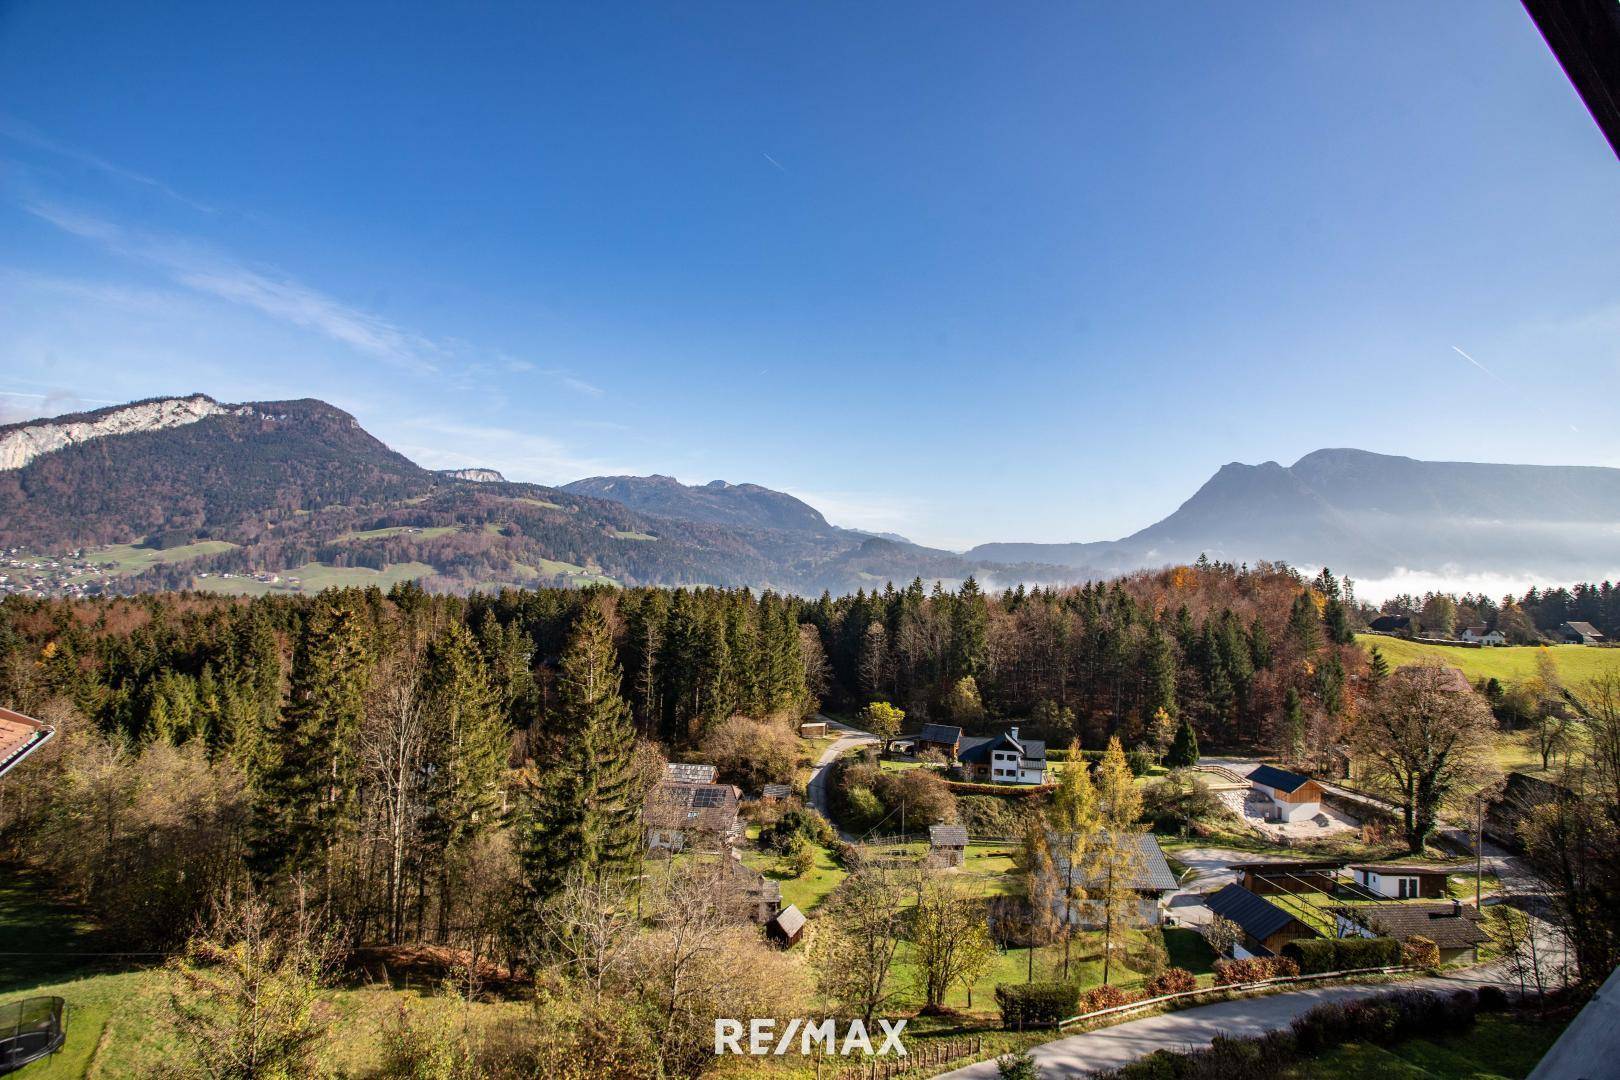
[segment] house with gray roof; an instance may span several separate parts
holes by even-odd
[[[1205,898],[1206,906],[1217,915],[1236,924],[1242,932],[1241,938],[1234,944],[1233,955],[1236,959],[1276,956],[1287,942],[1301,938],[1319,936],[1315,930],[1277,905],[1233,882]]]
[[[1155,837],[1150,833],[1102,834],[1102,842],[1128,846],[1133,852],[1129,861],[1134,873],[1128,885],[1138,896],[1138,915],[1143,925],[1156,926],[1162,924],[1163,912],[1169,896],[1180,888]],[[1060,834],[1048,833],[1048,841],[1057,886],[1053,891],[1059,898],[1055,906],[1061,921],[1066,910],[1070,921],[1086,930],[1101,926],[1101,917],[1096,904],[1088,900],[1076,906],[1061,899],[1071,883],[1081,892],[1091,893],[1107,885],[1105,871],[1094,858],[1083,858],[1075,867],[1071,878],[1069,860]]]
[[[956,758],[968,779],[979,782],[1038,785],[1045,783],[1046,761],[1046,747],[1043,741],[1019,738],[1019,728],[1015,726],[993,737],[963,736],[959,743]]]

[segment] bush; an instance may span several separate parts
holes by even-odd
[[[1413,935],[1406,938],[1402,945],[1403,962],[1408,966],[1422,968],[1436,968],[1440,966],[1440,955],[1438,946],[1434,941],[1420,935]]]
[[[995,996],[1004,1027],[1021,1030],[1025,1027],[1051,1025],[1077,1014],[1080,994],[1078,986],[1072,983],[1056,982],[1032,982],[1021,984],[1003,984],[996,987]]]
[[[1150,998],[1191,991],[1197,988],[1197,980],[1193,974],[1181,968],[1169,968],[1145,984],[1144,990]]]
[[[1126,753],[1126,761],[1132,775],[1138,777],[1146,775],[1151,769],[1154,763],[1153,756],[1146,751],[1134,749]]]
[[[1335,970],[1352,970],[1396,966],[1402,963],[1401,943],[1395,938],[1347,938],[1335,940]]]
[[[1301,974],[1300,967],[1295,959],[1285,956],[1278,956],[1268,959],[1271,970],[1271,976],[1276,978],[1295,977]]]
[[[800,848],[810,844],[826,844],[831,842],[835,835],[830,825],[820,813],[808,807],[790,807],[782,812],[775,822],[762,829],[759,836],[760,847],[785,855],[791,855]]]
[[[1035,1060],[1029,1051],[1025,1050],[1016,1053],[1008,1054],[996,1059],[997,1071],[999,1080],[1039,1080],[1039,1073]]]
[[[1080,997],[1079,1014],[1087,1014],[1127,1004],[1142,999],[1139,993],[1124,990],[1111,984],[1105,984],[1094,988]]]
[[[1350,1041],[1362,1041],[1386,1044],[1417,1035],[1429,1036],[1454,1032],[1472,1023],[1475,1015],[1475,997],[1469,993],[1442,995],[1426,991],[1399,991],[1346,1003],[1321,1005],[1296,1018],[1292,1026],[1298,1048],[1302,1053],[1313,1053]]]
[[[1228,986],[1259,981],[1272,977],[1272,964],[1264,958],[1248,958],[1246,959],[1218,961],[1215,965],[1215,983],[1219,986]]]
[[[1287,943],[1281,951],[1282,955],[1294,961],[1302,974],[1320,974],[1336,970],[1336,954],[1335,943],[1332,939],[1314,938],[1302,938]]]
[[[1489,984],[1478,987],[1476,1002],[1477,1010],[1483,1012],[1496,1012],[1505,1010],[1509,1004],[1509,997],[1506,991],[1501,987]]]

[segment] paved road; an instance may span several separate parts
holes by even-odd
[[[1160,1049],[1185,1050],[1209,1046],[1215,1035],[1252,1036],[1287,1027],[1298,1016],[1319,1004],[1371,996],[1398,988],[1448,991],[1490,983],[1507,986],[1506,974],[1495,965],[1442,977],[1423,978],[1399,983],[1318,988],[1230,1001],[1130,1021],[1035,1047],[1031,1050],[1043,1078],[1083,1077],[1101,1069],[1118,1067]],[[994,1059],[939,1075],[941,1080],[994,1080],[999,1075]]]
[[[840,737],[825,750],[813,768],[807,784],[807,794],[810,804],[831,822],[832,816],[829,811],[827,784],[828,780],[827,767],[849,750],[860,745],[879,742],[878,737],[832,720],[818,714],[817,718],[827,723],[829,731],[838,733]],[[854,838],[843,834],[841,829],[840,834],[847,840]]]

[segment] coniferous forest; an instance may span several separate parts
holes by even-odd
[[[1353,630],[1369,613],[1329,571],[1308,580],[1285,566],[1200,563],[1076,587],[984,593],[971,578],[955,591],[921,584],[818,600],[743,590],[541,589],[455,597],[414,586],[244,599],[184,592],[80,600],[0,599],[0,697],[60,732],[3,790],[0,825],[4,859],[92,917],[116,949],[160,952],[201,995],[228,1000],[257,978],[313,994],[336,978],[395,977],[428,953],[465,999],[520,984],[546,1015],[513,1043],[445,1049],[404,1017],[390,1037],[400,1060],[375,1075],[419,1075],[409,1063],[442,1051],[480,1075],[556,1074],[600,1053],[614,1076],[698,1075],[713,1066],[708,1027],[716,1015],[799,1015],[817,987],[853,1008],[816,960],[771,950],[739,909],[732,861],[650,858],[643,811],[668,762],[708,762],[745,791],[795,780],[799,721],[821,711],[897,735],[936,720],[984,734],[1012,726],[1053,746],[1107,751],[1098,782],[1130,791],[1130,772],[1229,749],[1311,766],[1342,745],[1394,684],[1387,663],[1355,645]],[[960,820],[1007,836],[1027,830],[1026,808],[952,795],[926,770],[896,781],[869,764],[836,772],[840,802],[898,791],[916,822]],[[176,1007],[194,1048],[264,1041],[302,1061],[313,1013],[293,1011],[283,1030]],[[801,836],[847,858],[819,815],[796,809],[761,820],[760,843],[809,860]],[[827,902],[843,918],[905,900],[909,891],[866,870]],[[928,973],[934,1002],[952,986],[950,971]],[[1433,805],[1421,809],[1415,846],[1434,825]],[[1149,820],[1180,812],[1155,795]],[[1053,806],[1092,797],[1059,787]],[[983,935],[983,918],[973,913],[962,932]],[[938,882],[945,913],[961,898]]]

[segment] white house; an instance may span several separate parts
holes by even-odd
[[[1268,802],[1267,816],[1270,820],[1285,822],[1308,820],[1321,812],[1322,789],[1320,784],[1309,777],[1267,765],[1261,765],[1247,776],[1253,792]]]
[[[1045,781],[1046,753],[1045,742],[1019,738],[1018,727],[1012,727],[1007,732],[991,737],[961,736],[957,751],[957,761],[970,779],[994,783],[1041,784]]]
[[[1497,646],[1506,644],[1506,637],[1498,630],[1487,630],[1484,625],[1465,627],[1460,636],[1460,640],[1470,643],[1476,643],[1486,646]]]

